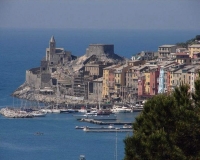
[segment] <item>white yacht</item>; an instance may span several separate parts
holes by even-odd
[[[80,107],[82,108],[78,110],[78,112],[83,113],[87,113],[87,109],[84,107]]]
[[[132,112],[132,110],[124,106],[120,106],[114,105],[112,109],[110,110],[114,113],[128,113]]]

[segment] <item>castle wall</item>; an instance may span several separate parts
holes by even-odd
[[[41,76],[41,87],[39,88],[50,87],[51,87],[51,74],[49,73],[42,73]]]
[[[107,45],[103,44],[90,44],[86,51],[87,56],[95,55],[110,54],[114,54],[114,45],[110,44]]]
[[[26,73],[26,83],[27,83],[31,86],[36,88],[40,88],[41,79],[39,75],[37,74],[33,74],[31,71],[27,70]]]

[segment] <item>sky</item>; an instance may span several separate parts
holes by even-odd
[[[186,30],[200,30],[200,0],[0,0],[0,28],[41,28],[76,29],[146,29],[163,29]]]

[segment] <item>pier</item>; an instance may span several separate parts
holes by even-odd
[[[132,122],[111,122],[113,121],[109,122],[111,121],[108,122],[100,121],[92,119],[83,119],[79,120],[82,122],[86,122],[100,125],[123,125],[127,124],[128,125],[132,125]]]
[[[84,128],[83,131],[88,132],[132,132],[132,129],[121,129],[117,128],[109,129],[92,129]]]

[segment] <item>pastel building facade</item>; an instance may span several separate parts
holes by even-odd
[[[169,57],[170,55],[170,53],[175,53],[177,48],[177,46],[175,45],[161,45],[160,47],[159,45],[158,52],[158,56],[161,57]]]
[[[189,46],[188,45],[189,55],[192,59],[195,52],[196,53],[200,52],[200,44],[194,44]]]

